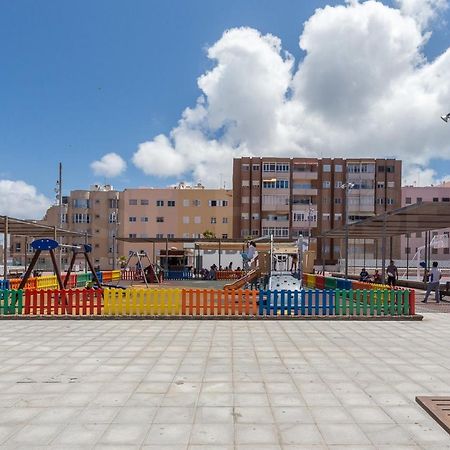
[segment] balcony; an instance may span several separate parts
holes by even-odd
[[[294,187],[292,191],[293,195],[315,196],[319,195],[318,194],[318,189],[314,188],[298,188]]]
[[[294,181],[301,180],[317,180],[318,178],[318,172],[294,171],[292,172],[292,176]]]
[[[288,212],[290,209],[290,205],[286,204],[277,204],[263,203],[261,209],[262,211],[281,212]]]
[[[264,227],[286,227],[290,224],[288,218],[280,219],[281,218],[274,219],[276,220],[272,219],[263,218],[261,222],[261,226]]]

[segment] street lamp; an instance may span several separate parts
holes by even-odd
[[[349,235],[348,226],[349,224],[349,208],[348,206],[349,190],[355,187],[355,183],[347,182],[341,185],[341,188],[345,190],[345,279],[348,280],[348,257]]]
[[[448,123],[448,122],[450,119],[450,113],[449,113],[445,115],[440,116],[442,117],[440,118],[447,123]]]

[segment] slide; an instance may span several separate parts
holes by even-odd
[[[260,270],[258,269],[253,269],[248,272],[242,277],[237,280],[236,280],[231,283],[225,285],[223,289],[238,289],[242,288],[245,284],[249,283],[260,276]]]

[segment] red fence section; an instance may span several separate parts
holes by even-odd
[[[85,290],[74,290],[70,289],[62,290],[50,290],[43,289],[39,290],[25,290],[24,314],[31,315],[102,315],[102,291],[93,289]]]

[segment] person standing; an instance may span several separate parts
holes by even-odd
[[[433,261],[432,268],[428,276],[427,288],[424,300],[423,299],[422,303],[427,303],[428,298],[432,290],[436,291],[435,292],[435,297],[436,303],[440,303],[440,292],[439,288],[440,282],[442,275],[438,267],[438,261]]]
[[[387,268],[387,277],[388,275],[387,283],[391,288],[395,287],[397,278],[398,278],[398,270],[396,266],[395,265],[393,259],[392,261],[391,259],[390,264]]]

